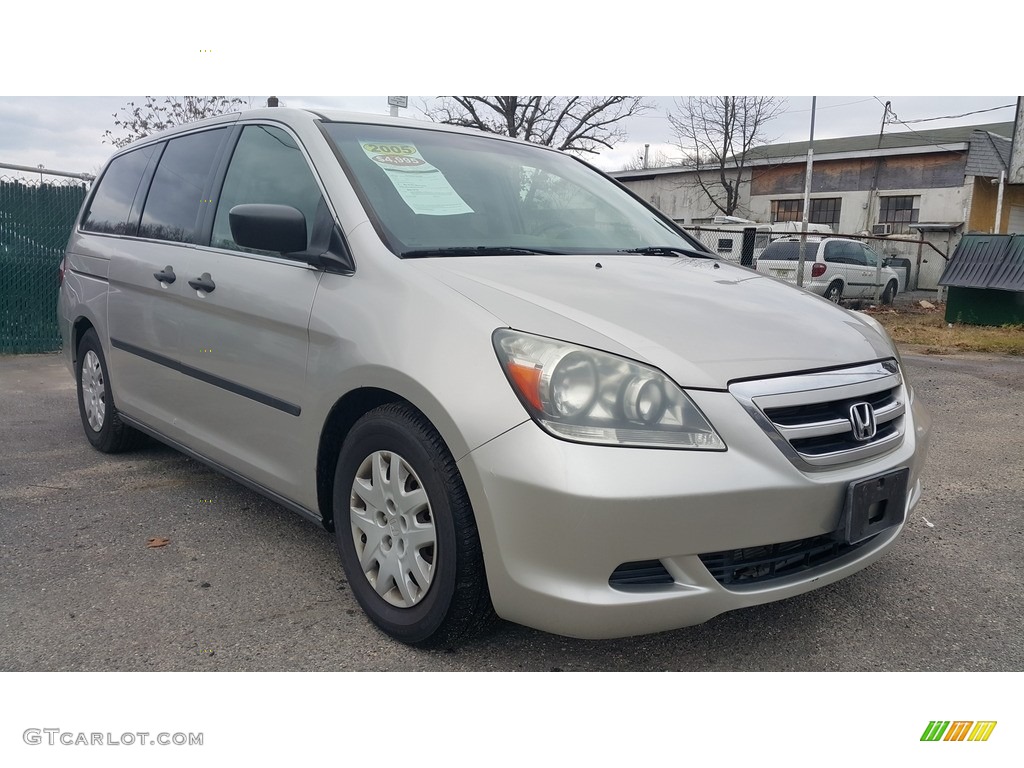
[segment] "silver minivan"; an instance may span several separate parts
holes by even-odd
[[[371,620],[395,638],[414,645],[451,645],[483,630],[497,616],[547,631],[591,639],[625,636],[693,625],[728,610],[785,598],[834,582],[867,566],[892,546],[920,495],[929,421],[890,339],[874,320],[719,259],[679,230],[670,220],[579,159],[543,147],[447,126],[367,115],[266,108],[190,124],[136,142],[113,156],[92,188],[66,249],[58,313],[86,437],[101,452],[125,451],[149,434],[332,531],[353,593]]]

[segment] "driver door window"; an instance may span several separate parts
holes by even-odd
[[[236,244],[231,233],[228,214],[231,208],[240,204],[254,203],[287,205],[298,209],[305,217],[308,243],[321,197],[320,189],[299,147],[288,133],[274,126],[253,125],[245,127],[234,151],[223,186],[214,223],[211,245],[218,248],[250,251]]]

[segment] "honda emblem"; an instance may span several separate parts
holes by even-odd
[[[852,433],[855,440],[859,442],[864,442],[869,440],[875,436],[877,428],[874,411],[870,403],[864,402],[857,402],[850,406],[849,414],[852,427]]]

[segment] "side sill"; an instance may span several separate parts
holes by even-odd
[[[119,412],[118,417],[127,424],[172,448],[210,467],[219,473],[299,515],[308,521],[324,527],[322,516],[290,500],[207,457],[162,434],[131,417]]]

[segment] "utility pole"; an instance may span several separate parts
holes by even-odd
[[[873,209],[873,205],[877,191],[878,178],[882,161],[882,156],[878,151],[866,208],[865,225],[864,229],[870,232],[871,228]],[[884,111],[877,144],[876,145],[876,150],[880,150],[886,124],[887,124],[891,110],[891,101],[886,101],[884,105]]]
[[[995,217],[994,228],[994,234],[1001,234],[1001,221],[1006,175],[1005,170],[1001,170],[1000,174]]]
[[[798,258],[797,285],[802,288],[804,281],[804,270],[806,250],[807,232],[809,216],[810,193],[813,168],[813,143],[816,103],[816,97],[812,97],[811,117],[809,143],[807,154],[805,183],[803,205],[801,235]]]
[[[878,178],[883,157],[879,151],[876,161],[871,187],[869,192],[865,230],[870,231],[871,220],[873,212],[874,199],[877,198]],[[873,300],[876,305],[880,303],[881,284],[881,259],[876,256],[876,274]],[[883,117],[876,149],[880,150],[885,128],[891,112],[891,101],[885,101]]]

